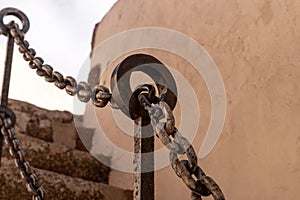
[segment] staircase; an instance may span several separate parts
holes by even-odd
[[[105,200],[123,200],[132,199],[132,191],[119,189],[108,185],[110,168],[100,162],[88,153],[78,136],[73,120],[73,115],[65,111],[51,111],[37,107],[28,103],[14,100],[9,100],[9,106],[15,113],[17,118],[16,127],[16,137],[19,139],[20,145],[24,150],[26,154],[26,159],[31,165],[39,178],[39,184],[45,188],[47,192],[46,199],[69,200],[67,199],[84,200],[94,199]],[[25,183],[21,178],[18,170],[15,166],[13,160],[8,153],[8,150],[4,144],[0,173],[0,200],[13,199],[31,199],[31,195],[26,190]],[[84,131],[87,136],[85,144],[92,143],[93,130],[81,128],[80,132]],[[74,116],[79,118],[81,116]],[[104,158],[109,160],[111,158]]]

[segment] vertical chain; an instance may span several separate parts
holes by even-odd
[[[10,117],[6,116],[2,113],[0,116],[0,123],[1,133],[4,138],[4,141],[9,148],[9,154],[14,158],[15,162],[15,164],[18,168],[20,172],[21,177],[26,181],[26,187],[28,191],[29,192],[33,194],[32,199],[35,200],[42,200],[45,198],[46,192],[42,186],[38,186],[38,176],[34,173],[33,173],[31,168],[29,162],[25,160],[25,154],[22,148],[20,147],[18,139],[17,140],[15,130],[13,124],[13,123]]]

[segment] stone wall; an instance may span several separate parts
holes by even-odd
[[[300,46],[300,38],[298,34],[300,30],[300,2],[296,0],[275,1],[265,0],[191,0],[187,1],[173,0],[149,0],[119,0],[100,23],[96,26],[92,43],[94,48],[113,35],[133,28],[148,27],[160,27],[173,29],[188,35],[204,47],[217,65],[223,79],[227,96],[227,112],[225,124],[220,138],[213,150],[208,156],[199,161],[204,170],[216,180],[223,190],[227,199],[293,199],[300,195],[298,187],[300,183],[300,147],[299,132],[300,88],[298,83],[300,78],[299,58]],[[210,97],[204,81],[187,61],[170,53],[158,50],[143,49],[133,53],[147,53],[154,56],[164,63],[180,72],[191,84],[196,92],[201,112],[201,119],[194,143],[197,153],[210,123],[211,112]],[[178,179],[169,166],[156,172],[156,199],[189,199],[190,193],[179,178]],[[124,148],[130,148],[132,138],[128,138],[115,124],[110,108],[97,111],[98,120],[103,122],[103,129],[110,133],[109,138]],[[112,69],[128,55],[106,63],[110,68],[101,78],[100,82],[108,86]],[[88,107],[86,116],[93,114],[93,109]],[[131,182],[131,175],[124,174],[125,179]],[[180,118],[180,112],[175,110],[175,118]],[[116,45],[110,48],[118,48]],[[124,45],[128,45],[124,40]]]

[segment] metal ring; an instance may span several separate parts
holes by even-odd
[[[4,25],[4,20],[3,20],[5,16],[12,15],[18,18],[22,23],[22,27],[21,31],[24,33],[25,33],[29,30],[30,24],[28,17],[21,11],[15,8],[9,7],[7,8],[5,8],[0,11],[0,30],[6,37],[9,33],[9,29],[5,23]]]
[[[130,87],[130,82],[131,74],[136,71],[140,71],[143,72],[152,78],[158,89],[159,95],[165,95],[164,100],[170,107],[173,111],[177,101],[177,89],[175,81],[172,75],[166,66],[162,64],[159,60],[152,56],[145,54],[135,54],[128,57],[121,62],[114,70],[112,74],[111,79],[112,103],[116,103],[123,113],[130,117],[131,117],[129,110],[129,102],[133,92]],[[167,90],[161,90],[164,88],[163,86],[167,87]],[[137,115],[140,113],[136,113]]]

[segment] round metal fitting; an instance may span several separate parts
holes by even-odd
[[[112,74],[111,79],[112,104],[116,104],[119,109],[126,115],[132,119],[135,119],[141,114],[135,110],[129,110],[129,103],[132,99],[133,92],[130,86],[130,79],[133,72],[139,71],[144,73],[148,75],[154,82],[158,90],[157,95],[162,98],[170,107],[173,111],[177,101],[177,89],[175,81],[172,75],[166,66],[162,64],[159,60],[152,56],[145,54],[135,54],[129,56],[116,66]],[[135,101],[138,102],[138,100]]]
[[[7,36],[9,33],[9,29],[5,23],[4,25],[4,17],[10,15],[12,15],[18,18],[22,23],[22,27],[21,31],[24,33],[25,33],[29,30],[30,24],[28,17],[21,11],[15,8],[9,7],[7,8],[5,8],[0,11],[0,32],[5,35]]]

